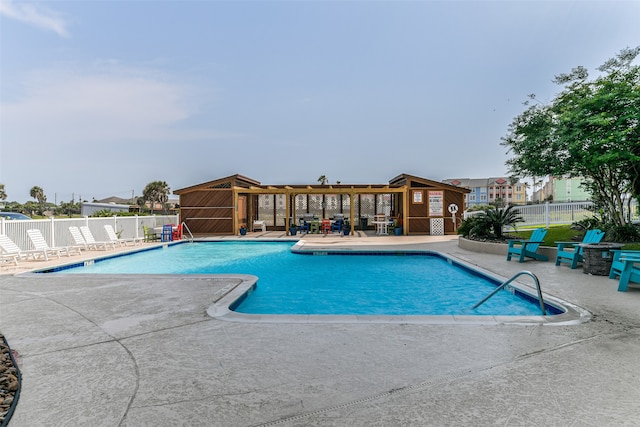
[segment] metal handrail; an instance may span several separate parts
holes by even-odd
[[[522,275],[527,275],[533,278],[535,284],[537,289],[538,297],[540,304],[542,315],[546,315],[545,305],[543,299],[539,281],[536,275],[529,271],[520,271],[499,286],[479,302],[472,307],[472,309],[475,309],[485,302],[499,291],[505,287],[513,281],[518,277]]]
[[[187,226],[185,222],[182,222],[181,224],[184,231],[186,229],[191,238],[190,237],[190,242],[193,243],[194,237],[188,226]]]

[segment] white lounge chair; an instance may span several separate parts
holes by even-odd
[[[24,251],[15,244],[8,236],[4,235],[0,235],[0,256],[5,263],[11,261],[17,265],[19,261],[27,259],[31,257],[35,259],[35,255],[34,251]]]
[[[44,237],[39,229],[27,229],[27,234],[33,245],[36,251],[40,253],[45,260],[48,260],[48,255],[56,255],[59,259],[61,254],[66,254],[67,256],[71,256],[71,247],[50,247],[47,243]],[[79,254],[80,250],[77,248],[75,248],[75,252]]]
[[[119,238],[110,224],[105,224],[104,228],[110,241],[115,243],[121,246],[125,246],[129,243],[136,245],[140,243],[142,239],[136,237],[130,238]]]
[[[79,228],[76,226],[69,226],[68,228],[71,234],[76,246],[77,246],[84,250],[89,250],[90,248],[89,246],[82,235]]]
[[[92,246],[98,247],[99,246],[103,246],[106,251],[108,244],[114,249],[116,248],[116,243],[109,241],[96,241],[88,226],[81,226],[80,229],[82,235],[87,244],[91,247]]]

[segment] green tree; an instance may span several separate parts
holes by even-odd
[[[555,82],[565,88],[549,105],[534,103],[512,121],[507,135],[502,138],[502,143],[513,156],[506,164],[515,176],[573,175],[583,177],[597,207],[605,212],[608,219],[615,224],[622,225],[631,219],[623,215],[624,196],[629,193],[640,197],[637,172],[640,168],[640,66],[631,64],[640,52],[640,47],[632,49],[624,49],[615,57],[598,68],[602,74],[593,80],[588,80],[588,71],[583,67],[574,68],[571,73],[555,76]],[[535,95],[530,95],[531,100],[535,100]]]
[[[166,213],[168,197],[170,191],[170,187],[168,185],[165,181],[152,181],[144,188],[142,197],[145,201],[150,202],[152,211],[153,211],[155,204],[158,203],[162,206],[163,213]]]
[[[38,202],[39,206],[39,213],[41,216],[44,212],[45,208],[46,197],[42,188],[38,186],[35,186],[31,188],[30,192],[30,196],[35,199]]]
[[[325,175],[321,175],[318,179],[317,181],[322,185],[325,185],[328,181],[327,177]]]
[[[4,184],[0,184],[0,200],[5,200],[7,199],[7,195],[5,190],[5,186]]]

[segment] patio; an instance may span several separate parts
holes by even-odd
[[[456,236],[379,236],[366,234],[358,236],[317,235],[304,238],[317,247],[375,247],[438,250],[507,278],[526,268],[538,276],[544,292],[580,306],[592,313],[591,321],[563,326],[455,324],[420,325],[404,324],[289,324],[226,322],[207,317],[206,309],[236,282],[232,278],[139,276],[76,276],[22,277],[0,274],[0,329],[18,355],[23,378],[21,395],[10,426],[54,425],[77,426],[203,425],[214,426],[412,426],[575,425],[636,425],[640,404],[637,376],[640,369],[640,289],[617,293],[617,281],[546,262],[507,262],[504,257],[460,249]],[[223,238],[288,239],[278,231]],[[3,267],[2,274],[15,272]]]

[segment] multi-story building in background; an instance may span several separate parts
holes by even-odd
[[[526,184],[522,182],[513,182],[509,177],[493,177],[489,178],[472,179],[466,178],[449,179],[443,180],[444,183],[464,188],[472,191],[464,196],[467,208],[472,206],[481,205],[523,205],[527,203]]]
[[[541,189],[535,191],[532,197],[532,201],[537,202],[550,201],[559,203],[563,202],[586,201],[591,200],[591,194],[581,186],[584,180],[582,177],[557,176],[550,176],[547,182],[543,185]]]

